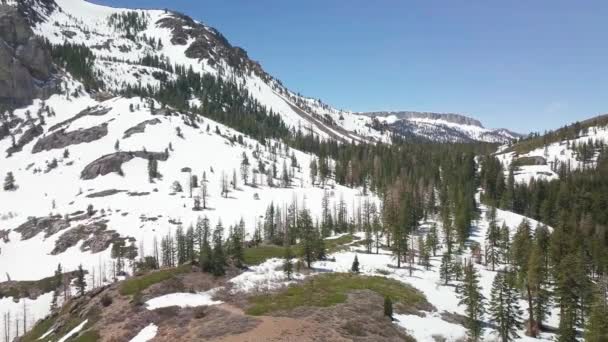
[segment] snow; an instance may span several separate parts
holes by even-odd
[[[158,329],[158,328],[155,324],[151,323],[151,324],[142,329],[135,337],[130,340],[130,342],[146,342],[151,340],[156,336]]]
[[[213,289],[208,291],[199,293],[172,293],[151,299],[146,302],[146,308],[149,310],[154,310],[160,308],[175,306],[183,307],[191,307],[217,305],[223,303],[220,301],[215,301],[211,299],[218,289]]]
[[[420,342],[432,342],[436,341],[433,336],[441,336],[450,342],[458,340],[466,336],[466,329],[460,325],[447,322],[442,319],[436,314],[427,314],[423,317],[412,315],[403,315],[395,314],[394,318],[397,324],[405,329],[413,337]]]
[[[584,163],[577,159],[577,154],[571,146],[599,141],[608,142],[608,126],[592,126],[578,133],[578,137],[574,139],[552,143],[519,155],[514,152],[505,152],[508,146],[503,146],[497,151],[496,156],[507,170],[513,161],[519,158],[528,157],[540,157],[546,159],[546,165],[531,165],[521,166],[516,169],[514,173],[515,181],[519,183],[528,183],[531,179],[546,180],[554,180],[560,178],[556,172],[561,165],[568,166],[571,170],[575,170],[594,167],[597,160],[597,152],[590,162]]]
[[[11,323],[18,319],[21,332],[23,329],[23,313],[25,308],[27,316],[27,330],[34,326],[37,321],[44,318],[48,315],[50,306],[52,299],[52,292],[51,292],[40,295],[35,299],[23,298],[15,301],[13,297],[5,297],[0,299],[0,313],[10,313],[11,317]],[[15,324],[13,322],[9,335],[16,338],[14,328]],[[4,327],[0,327],[0,332],[2,332],[2,336],[4,336]]]
[[[235,277],[230,280],[233,286],[233,290],[237,292],[245,292],[260,291],[275,290],[295,282],[295,280],[300,280],[304,279],[304,275],[297,273],[292,274],[293,281],[289,281],[282,269],[284,261],[283,259],[272,258],[259,265],[250,267],[247,271]]]
[[[74,328],[64,336],[60,339],[59,338],[58,342],[64,342],[66,341],[73,336],[79,333],[84,327],[88,321],[88,319],[84,320],[84,321]]]
[[[53,328],[51,328],[41,336],[37,339],[39,340],[43,340],[48,336],[53,333],[55,329]]]

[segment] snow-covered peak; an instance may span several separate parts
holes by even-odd
[[[159,87],[161,82],[158,76],[161,72],[170,80],[175,79],[175,75],[150,65],[145,59],[156,59],[171,65],[190,68],[196,73],[213,75],[239,85],[262,105],[280,115],[287,126],[317,135],[322,139],[332,139],[344,142],[368,142],[373,141],[390,142],[391,134],[408,136],[412,135],[441,142],[470,141],[506,142],[513,138],[512,134],[484,129],[479,121],[456,114],[445,114],[400,112],[394,113],[355,113],[334,108],[317,99],[305,97],[291,91],[277,79],[265,71],[259,63],[251,59],[245,50],[233,45],[217,30],[185,15],[165,10],[148,10],[116,8],[99,5],[82,0],[21,0],[29,9],[28,16],[37,18],[32,20],[35,32],[53,44],[67,43],[85,45],[96,55],[95,70],[107,90],[120,91],[129,86],[144,86]],[[439,120],[435,122],[418,122],[411,119]],[[380,125],[374,117],[388,123]],[[457,128],[448,123],[458,123]]]

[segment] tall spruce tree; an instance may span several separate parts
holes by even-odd
[[[594,289],[594,297],[586,327],[584,336],[586,342],[599,342],[608,341],[608,279],[605,275],[602,279],[600,279]]]
[[[304,209],[299,212],[298,218],[298,230],[300,233],[300,244],[302,256],[304,259],[308,268],[311,268],[312,262],[315,261],[316,253],[317,238],[316,236],[317,234],[311,218],[310,213],[308,209]]]
[[[76,286],[79,295],[82,296],[85,294],[86,286],[87,284],[85,278],[85,272],[81,264],[79,266],[76,273],[75,287]]]
[[[496,324],[498,332],[502,342],[512,341],[520,337],[516,331],[522,327],[521,318],[522,312],[519,305],[518,291],[515,282],[515,275],[511,272],[498,272],[495,277],[492,285],[490,306],[488,311],[493,322]]]
[[[226,258],[224,250],[223,238],[223,234],[224,230],[221,222],[218,223],[213,233],[213,240],[212,263],[212,271],[213,275],[217,276],[221,276],[225,274],[225,270]]]
[[[465,325],[468,332],[468,336],[471,341],[479,341],[482,333],[482,324],[481,320],[485,312],[484,306],[485,302],[485,298],[481,292],[481,288],[479,282],[479,276],[475,268],[470,261],[464,268],[464,281],[459,287],[459,296],[460,298],[459,305],[465,305],[466,321]]]

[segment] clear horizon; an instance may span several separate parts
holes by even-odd
[[[98,4],[135,8],[166,8],[181,12],[218,29],[233,45],[243,47],[252,59],[260,62],[266,71],[280,80],[290,89],[309,97],[317,98],[334,107],[357,112],[378,111],[415,111],[462,114],[480,120],[485,127],[506,128],[520,133],[541,132],[608,112],[604,99],[608,90],[608,47],[604,45],[604,18],[608,16],[608,3],[597,1],[573,4],[567,1],[540,1],[532,3],[489,3],[481,1],[465,2],[414,1],[406,3],[382,1],[373,4],[362,1],[348,2],[315,0],[304,3],[267,1],[263,4],[245,1],[184,3],[161,0],[94,0]]]

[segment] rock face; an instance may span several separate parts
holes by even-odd
[[[47,97],[56,90],[56,80],[54,76],[54,69],[50,52],[39,39],[35,37],[26,20],[15,7],[0,4],[0,109],[8,109],[28,105],[33,98]]]
[[[159,119],[155,118],[156,119],[147,120],[140,123],[135,126],[128,129],[124,132],[124,134],[123,139],[124,139],[128,138],[134,134],[138,133],[142,133],[145,132],[145,129],[147,125],[154,125],[162,123]]]
[[[22,135],[19,139],[14,146],[9,147],[6,152],[10,155],[11,154],[21,151],[25,145],[26,145],[42,134],[44,130],[40,125],[35,125],[28,128]]]
[[[134,152],[117,152],[100,157],[85,167],[81,173],[81,178],[85,180],[93,179],[100,175],[106,175],[113,172],[121,174],[122,170],[121,167],[123,163],[127,162],[136,157],[145,159],[149,159],[151,158],[156,160],[167,161],[168,155],[164,153],[140,151],[136,151]]]
[[[67,132],[62,129],[39,139],[33,147],[32,153],[38,153],[38,152],[64,148],[68,146],[83,143],[88,143],[100,139],[108,134],[107,124],[104,124],[85,129],[80,129],[75,131]]]
[[[49,237],[62,230],[69,228],[70,225],[68,221],[64,219],[60,214],[55,216],[43,217],[34,217],[27,219],[29,220],[13,230],[21,234],[21,240],[27,240],[32,238],[41,232],[45,232],[45,238]]]

